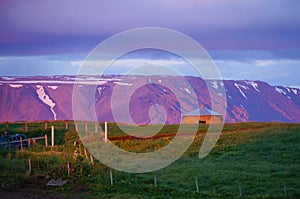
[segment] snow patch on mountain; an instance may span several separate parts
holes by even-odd
[[[217,91],[218,89],[218,85],[217,81],[211,81],[212,87],[216,89]]]
[[[275,90],[279,93],[286,95],[288,94],[284,91],[285,90],[278,88],[280,87],[275,87]]]
[[[236,83],[234,84],[235,86],[239,91],[244,98],[247,99],[247,97],[243,91],[242,92],[241,88],[247,89],[247,87]]]
[[[260,92],[258,88],[258,84],[256,82],[250,81],[243,81],[247,84],[250,85],[258,92]]]
[[[47,87],[52,89],[55,90],[59,87],[57,86],[47,86]]]
[[[56,105],[53,101],[45,92],[44,87],[40,85],[36,85],[37,89],[36,92],[40,100],[45,104],[49,106],[52,113],[53,113],[54,119],[54,120],[58,119],[55,117],[57,116],[54,110],[55,105]]]
[[[183,89],[188,93],[191,94],[191,91],[187,88]]]
[[[132,86],[132,84],[125,82],[114,82],[114,84],[124,86]]]
[[[294,94],[297,95],[298,94],[298,90],[296,89],[291,89]]]
[[[15,88],[20,88],[24,86],[21,84],[9,84],[10,87]]]

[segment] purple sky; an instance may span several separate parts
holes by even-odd
[[[193,0],[186,1],[178,0],[156,0],[148,1],[136,0],[114,1],[110,0],[100,1],[63,1],[59,0],[37,1],[30,0],[24,1],[0,0],[0,75],[37,75],[74,74],[78,68],[78,63],[100,42],[112,35],[128,29],[149,26],[155,26],[173,29],[188,35],[200,43],[209,53],[216,62],[224,78],[229,79],[254,79],[267,81],[272,84],[277,84],[300,87],[300,81],[298,75],[300,71],[300,0],[251,0],[247,1],[233,0],[229,1],[221,0],[212,1],[208,0],[201,1]]]

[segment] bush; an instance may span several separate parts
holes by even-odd
[[[80,140],[77,132],[73,131],[67,131],[65,134],[64,141],[65,139],[65,143],[72,144],[75,142],[79,142],[79,140]]]

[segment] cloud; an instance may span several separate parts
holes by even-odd
[[[271,0],[260,1],[256,0],[251,0],[242,1],[238,0],[228,1],[224,0],[212,1],[182,1],[178,0],[170,1],[163,1],[155,0],[150,2],[137,0],[132,0],[115,2],[110,0],[96,1],[60,1],[56,0],[50,1],[7,1],[3,0],[0,7],[0,22],[1,30],[0,34],[1,54],[13,55],[28,54],[49,54],[75,52],[88,52],[88,49],[93,47],[106,38],[116,33],[133,28],[149,26],[156,26],[174,29],[190,36],[199,42],[207,49],[218,49],[255,50],[300,48],[300,42],[299,38],[300,32],[300,2],[292,0],[280,0],[275,2]]]
[[[224,79],[239,80],[256,80],[263,81],[267,82],[272,85],[293,86],[300,86],[300,80],[298,76],[300,73],[300,60],[280,59],[280,60],[277,59],[273,60],[256,60],[248,61],[226,60],[219,60],[215,61]],[[257,61],[260,63],[259,65],[254,65]],[[262,63],[264,66],[262,67],[261,65]]]
[[[265,81],[272,85],[279,85],[295,87],[300,87],[300,81],[299,77],[300,71],[300,60],[285,59],[247,60],[220,60],[214,60],[223,80],[224,79],[235,80],[256,80]],[[30,57],[27,56],[23,57],[1,57],[0,62],[0,76],[23,76],[46,75],[76,75],[83,61],[82,59],[56,58],[45,56],[38,56]],[[179,75],[192,76],[198,76],[198,74],[193,67],[181,59],[168,58],[168,59],[159,58],[153,59],[149,59],[145,57],[141,58],[127,58],[125,59],[120,59],[113,63],[105,73],[106,74],[125,74],[141,65],[149,66],[149,70],[147,70],[147,74],[152,74],[171,75],[170,71],[164,69],[162,66],[167,66],[172,70]],[[99,61],[87,61],[88,72],[95,72],[92,67],[99,67],[99,65],[107,63],[108,60]],[[210,68],[201,67],[204,74],[209,74]],[[137,73],[142,74],[137,69]]]
[[[254,65],[259,66],[266,66],[277,63],[273,60],[254,60]]]

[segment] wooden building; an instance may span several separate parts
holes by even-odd
[[[222,123],[223,121],[223,115],[202,106],[201,107],[195,110],[194,110],[187,114],[183,116],[183,123],[188,124],[202,123],[205,124],[215,124]]]

